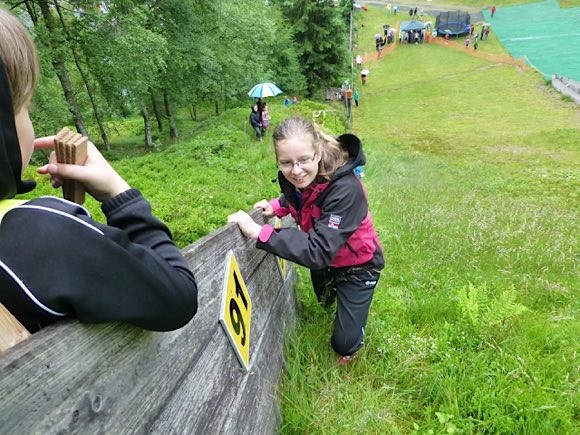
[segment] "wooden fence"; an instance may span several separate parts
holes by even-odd
[[[182,250],[197,280],[199,289],[199,309],[193,320],[183,328],[170,332],[153,332],[122,324],[85,325],[73,320],[46,328],[0,355],[0,433],[5,434],[127,433],[224,434],[276,433],[281,421],[278,399],[278,388],[283,366],[283,350],[286,331],[294,327],[296,319],[296,303],[293,288],[296,278],[295,270],[288,264],[284,279],[276,257],[254,248],[254,242],[243,238],[236,225],[227,225]],[[250,371],[243,369],[219,321],[227,254],[231,249],[234,253],[253,305],[250,344]],[[253,218],[259,221],[260,217],[254,211]]]

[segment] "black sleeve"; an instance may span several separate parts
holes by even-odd
[[[173,241],[170,231],[165,224],[153,216],[150,205],[137,189],[131,189],[102,204],[102,209],[107,219],[108,225],[124,230],[132,243],[147,248],[156,260],[162,260],[161,264],[169,266],[168,270],[172,276],[175,271],[177,279],[182,279],[195,285],[194,277],[181,253]]]
[[[296,228],[285,228],[274,230],[267,242],[257,241],[256,247],[312,269],[321,269],[329,266],[339,250],[359,227],[368,212],[368,206],[365,194],[361,184],[354,175],[342,177],[340,182],[332,183],[325,192],[321,202],[321,217],[315,221],[311,230],[306,233]]]

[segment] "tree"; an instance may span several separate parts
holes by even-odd
[[[102,97],[109,105],[108,113],[135,113],[148,114],[148,110],[142,110],[150,100],[150,89],[156,86],[166,66],[165,62],[168,50],[168,44],[164,37],[149,29],[150,9],[144,5],[131,7],[125,2],[111,2],[107,8],[94,13],[81,15],[76,36],[87,59],[91,59],[91,71],[99,85]],[[152,140],[145,134],[145,142],[147,146],[153,146]],[[145,131],[150,120],[145,119]]]
[[[41,58],[43,79],[36,93],[32,118],[43,123],[36,128],[46,134],[52,133],[64,124],[74,123],[82,134],[94,128],[98,128],[103,144],[108,147],[106,126],[120,116],[138,115],[143,116],[146,146],[154,146],[150,114],[157,118],[158,131],[167,122],[170,137],[178,137],[177,124],[173,116],[181,107],[188,107],[194,119],[199,101],[213,101],[218,114],[221,108],[248,101],[247,90],[260,81],[274,81],[284,89],[299,92],[306,88],[306,80],[302,71],[309,71],[313,60],[307,57],[310,49],[297,46],[291,28],[277,6],[253,0],[237,0],[233,2],[217,2],[213,0],[11,0],[14,9],[33,30]],[[313,92],[315,83],[333,80],[330,73],[319,67],[309,81],[309,89]],[[65,102],[70,114],[58,109],[58,98]],[[300,19],[304,28],[310,14]],[[319,19],[323,19],[332,10],[327,8]],[[335,51],[328,56],[336,64]],[[57,96],[60,85],[62,97]]]
[[[82,63],[81,57],[79,51],[74,42],[73,37],[69,29],[61,7],[56,0],[54,2],[55,9],[60,20],[61,27],[65,36],[76,67],[79,73],[87,93],[100,134],[102,140],[107,150],[110,150],[110,146],[99,107],[97,102],[95,93],[86,67]]]
[[[24,4],[39,37],[40,45],[50,52],[51,61],[54,69],[63,89],[63,93],[77,130],[82,134],[88,136],[82,111],[75,94],[66,62],[68,58],[69,52],[67,51],[66,36],[60,27],[58,21],[54,15],[51,5],[45,0],[39,0],[36,2],[29,0],[25,0]],[[37,12],[36,5],[40,8],[40,13]]]
[[[331,0],[282,0],[278,2],[287,21],[294,26],[294,41],[296,45],[303,74],[306,78],[308,95],[313,97],[317,89],[334,85],[339,82],[347,69],[350,57],[346,40],[347,30],[346,24],[340,13],[340,8],[336,8]]]

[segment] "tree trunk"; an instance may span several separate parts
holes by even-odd
[[[171,109],[170,101],[168,93],[164,90],[164,99],[166,116],[169,122],[170,132],[170,138],[173,139],[177,139],[178,137],[178,132],[174,117],[173,116]]]
[[[147,108],[143,105],[141,110],[144,122],[145,136],[145,146],[149,148],[153,148],[157,146],[156,145],[153,141],[152,136],[152,130],[151,121]]]
[[[195,105],[191,104],[190,107],[190,115],[192,119],[192,121],[197,121],[197,114]]]
[[[64,58],[58,54],[61,43],[59,40],[61,36],[53,20],[47,0],[39,0],[40,7],[49,35],[51,35],[49,42],[51,48],[52,64],[63,89],[64,95],[69,107],[69,110],[73,118],[77,131],[81,134],[88,137],[88,132],[85,126],[84,120],[78,102],[74,93],[68,72],[65,63]]]
[[[216,98],[215,103],[215,112],[216,116],[219,115],[219,104]]]
[[[105,130],[103,121],[91,86],[89,82],[89,78],[81,64],[77,51],[71,38],[62,15],[60,6],[56,0],[55,1],[56,10],[59,16],[62,27],[74,59],[75,64],[80,74],[90,100],[94,116],[97,123],[101,138],[107,151],[110,151],[110,145],[107,134]]]
[[[34,26],[36,26],[38,22],[38,17],[35,9],[31,1],[29,0],[25,0],[24,3],[27,10],[30,16]]]
[[[158,127],[158,131],[163,131],[163,125],[162,118],[157,101],[153,91],[150,87],[149,92],[151,97],[152,105],[153,110],[156,118]]]

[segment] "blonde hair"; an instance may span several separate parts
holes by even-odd
[[[308,119],[301,117],[289,117],[276,126],[273,132],[273,140],[275,152],[277,157],[277,145],[281,142],[295,136],[310,137],[315,153],[320,156],[320,160],[317,175],[327,180],[342,166],[348,161],[348,151],[333,137],[326,133],[320,128]]]
[[[16,16],[2,7],[0,7],[0,57],[5,67],[13,104],[13,110],[15,114],[30,101],[39,77],[39,65],[36,47],[28,31]]]

